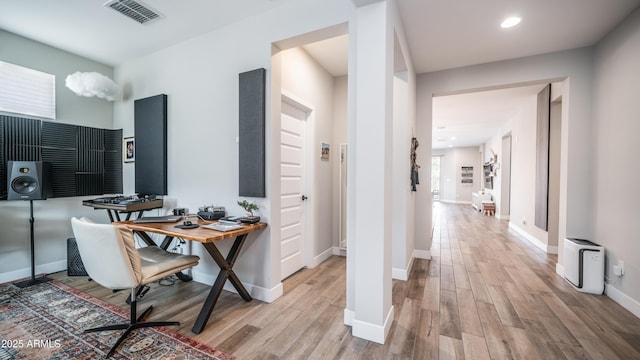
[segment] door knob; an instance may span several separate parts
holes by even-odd
[[[303,202],[304,201],[307,199],[308,199],[308,197],[304,195],[303,194],[301,198]]]

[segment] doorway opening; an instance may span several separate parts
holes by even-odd
[[[280,129],[274,143],[280,146],[280,165],[274,172],[279,172],[279,183],[273,188],[278,197],[279,220],[273,219],[283,226],[273,233],[274,238],[280,240],[281,280],[303,267],[313,268],[335,254],[346,255],[346,200],[347,196],[346,179],[348,147],[347,135],[348,29],[347,23],[273,43],[272,70],[272,113],[279,121],[273,121],[274,128]],[[287,108],[293,105],[307,115],[296,116]],[[305,134],[298,133],[298,123],[305,123]],[[296,174],[304,167],[304,181]],[[306,147],[300,144],[300,137],[306,137]]]
[[[441,179],[440,175],[441,175],[441,156],[432,156],[431,173],[431,185],[432,201],[440,201],[440,183]]]

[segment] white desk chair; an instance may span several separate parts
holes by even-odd
[[[198,264],[199,257],[195,256],[170,253],[157,247],[149,247],[136,249],[133,233],[125,227],[120,227],[110,224],[97,224],[86,218],[78,219],[74,217],[71,221],[79,252],[89,277],[106,288],[115,289],[131,288],[130,322],[88,329],[83,332],[93,332],[126,329],[110,350],[106,357],[110,357],[131,331],[139,328],[160,326],[179,325],[179,322],[143,322],[143,319],[153,310],[151,306],[138,317],[136,315],[136,287],[150,283]],[[142,260],[140,253],[145,253]]]

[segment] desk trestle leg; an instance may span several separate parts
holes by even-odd
[[[219,297],[222,291],[227,278],[245,301],[251,301],[252,298],[232,269],[247,236],[246,234],[236,237],[233,245],[228,254],[226,260],[222,255],[217,248],[214,243],[203,243],[204,247],[216,262],[220,268],[220,272],[217,277],[201,310],[191,331],[197,334],[202,332]]]

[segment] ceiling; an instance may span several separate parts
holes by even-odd
[[[462,147],[477,146],[497,135],[498,130],[504,126],[507,122],[526,108],[536,101],[537,95],[546,84],[539,84],[527,86],[443,96],[433,97],[432,117],[433,121],[433,130],[432,149],[443,149],[453,147]]]
[[[498,0],[397,0],[399,12],[402,19],[412,62],[417,73],[429,72],[594,45],[636,8],[640,5],[640,0],[559,0],[551,1],[529,0],[512,1]],[[237,21],[269,11],[291,0],[243,0],[229,1],[189,0],[188,5],[176,0],[142,0],[161,15],[161,19],[142,25],[104,6],[105,0],[32,0],[26,1],[0,0],[0,28],[109,65],[115,66]],[[514,111],[513,106],[505,109],[504,103],[515,104],[525,90],[510,89],[482,94],[466,94],[434,99],[434,146],[439,147],[443,136],[456,136],[459,144],[480,144],[488,139],[485,135],[469,138],[470,134],[494,133]],[[348,41],[346,35],[332,40],[306,45],[305,49],[334,76],[346,75]],[[504,18],[511,15],[522,16],[522,24],[510,29],[501,29],[499,25]],[[451,134],[469,119],[474,119],[465,133]],[[351,0],[355,5],[366,5],[377,0]],[[448,130],[444,133],[435,128],[438,124]],[[459,110],[476,108],[472,113]]]
[[[530,0],[509,1],[501,0],[465,0],[461,1],[441,0],[399,0],[398,4],[404,25],[413,62],[417,73],[421,73],[516,58],[593,45],[603,37],[635,9],[640,4],[640,0],[558,0],[552,1]],[[521,17],[522,21],[518,26],[508,29],[501,29],[500,24],[506,17],[514,15]]]
[[[116,66],[138,57],[148,54],[246,18],[266,12],[291,0],[246,0],[224,1],[198,0],[179,1],[173,0],[140,0],[141,3],[150,7],[161,15],[161,19],[142,25],[103,5],[108,0],[65,0],[61,1],[41,0],[16,1],[12,0],[0,0],[0,29],[8,31],[112,66]]]

